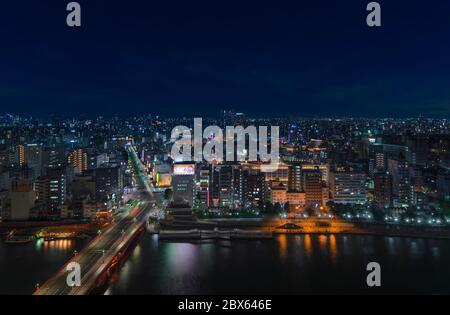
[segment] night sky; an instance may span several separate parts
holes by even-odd
[[[82,7],[82,28],[69,28],[66,24],[66,0],[41,0],[37,1],[3,1],[0,5],[0,114],[8,113],[41,116],[54,115],[58,116],[135,115],[157,113],[166,116],[218,116],[221,109],[234,109],[255,117],[308,116],[400,117],[423,116],[450,118],[450,2],[446,0],[422,1],[390,0],[379,1],[382,7],[382,28],[369,28],[366,24],[366,6],[369,0],[253,1],[249,0],[227,1],[212,0],[204,1],[136,0],[108,1],[92,0],[78,1]]]

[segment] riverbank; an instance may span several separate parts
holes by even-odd
[[[238,229],[230,230],[220,230],[216,229],[212,231],[210,230],[204,230],[194,229],[192,230],[163,230],[159,232],[159,239],[162,240],[210,240],[216,239],[217,240],[243,240],[248,239],[257,240],[264,239],[272,239],[274,234],[270,231],[258,230],[242,230]]]
[[[187,239],[191,236],[196,239],[200,239],[201,234],[207,234],[215,230],[225,234],[231,231],[248,231],[257,237],[257,233],[286,234],[296,234],[300,235],[311,234],[315,234],[332,235],[330,234],[389,236],[415,238],[421,238],[450,240],[450,228],[446,226],[425,226],[411,225],[387,224],[372,222],[350,222],[339,219],[317,219],[313,218],[305,219],[292,219],[264,218],[250,219],[241,218],[237,219],[219,219],[188,221],[182,221],[175,224],[163,224],[154,230],[155,233],[163,232],[163,238],[170,237],[171,232],[176,237]]]
[[[98,230],[103,230],[108,227],[108,224],[103,224],[88,222],[21,222],[2,222],[1,225],[0,241],[8,246],[17,246],[30,243],[43,244],[47,244],[51,242],[61,242],[61,244],[66,244],[66,241],[73,240],[79,240],[90,239],[98,234]]]

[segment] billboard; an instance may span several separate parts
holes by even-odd
[[[195,164],[191,163],[189,164],[174,164],[173,173],[175,175],[194,175],[195,173]]]
[[[157,173],[156,175],[156,179],[157,187],[161,188],[162,187],[168,187],[170,186],[172,181],[172,177],[170,174],[164,173]]]

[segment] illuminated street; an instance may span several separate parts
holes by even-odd
[[[105,231],[99,234],[84,250],[79,253],[75,254],[70,262],[74,261],[79,263],[81,267],[81,287],[69,287],[66,281],[68,272],[65,265],[53,276],[40,287],[35,294],[40,295],[70,295],[87,294],[93,289],[98,278],[109,266],[114,257],[118,255],[123,249],[126,244],[132,240],[135,235],[146,222],[149,213],[152,207],[151,203],[154,201],[152,189],[146,177],[141,163],[137,163],[136,154],[133,148],[129,147],[128,151],[135,168],[138,192],[142,199],[138,206],[132,210],[129,214],[121,218]]]

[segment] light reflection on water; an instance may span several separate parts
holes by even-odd
[[[287,239],[287,235],[281,234],[283,235],[279,235],[278,239],[277,239],[279,243],[280,255],[281,259],[286,259],[288,249],[287,247],[288,243]]]
[[[306,256],[309,257],[311,256],[312,248],[311,240],[311,236],[308,234],[303,237],[304,239],[304,245]]]
[[[432,293],[450,292],[450,285],[444,280],[450,277],[448,265],[450,261],[450,241],[427,240],[386,237],[347,235],[279,235],[274,240],[262,241],[211,241],[199,243],[193,242],[158,242],[157,237],[148,235],[141,241],[138,254],[143,262],[138,266],[130,261],[126,273],[120,272],[117,281],[108,289],[108,294],[245,294],[302,293],[359,293],[368,290],[365,283],[367,262],[376,261],[381,264],[383,272],[383,292],[400,293],[427,292]]]
[[[347,235],[279,235],[274,240],[186,242],[159,242],[157,235],[146,235],[137,246],[106,294],[229,294],[318,293],[366,293],[365,280],[367,262],[378,261],[382,267],[383,282],[382,293],[450,293],[450,267],[450,241],[439,240]],[[0,270],[9,270],[0,274],[0,294],[30,294],[37,283],[41,283],[62,266],[75,250],[81,251],[87,240],[60,240],[48,241],[39,240],[29,244],[5,244],[0,241]]]
[[[328,243],[327,236],[325,235],[319,235],[319,241],[320,249],[321,253],[325,255],[327,252],[327,241]]]
[[[1,241],[0,242],[0,294],[31,294],[35,289],[36,283],[42,283],[46,280],[64,264],[73,254],[75,250],[80,251],[90,241],[87,239],[64,239],[48,241],[41,239],[37,239],[36,241],[24,244],[7,244]]]
[[[40,249],[44,251],[51,251],[55,250],[60,251],[66,251],[73,248],[76,242],[74,239],[57,239],[59,240],[44,241],[41,245]],[[35,242],[39,242],[39,240]]]
[[[440,248],[436,247],[434,247],[433,246],[432,251],[433,258],[438,259],[439,259],[440,255]]]
[[[330,240],[330,252],[333,262],[336,262],[337,254],[337,250],[336,239],[335,235],[331,235],[329,236]]]
[[[199,255],[198,254],[198,248],[195,244],[183,243],[168,243],[162,250],[162,254],[165,258],[167,263],[167,271],[172,274],[183,274],[188,273],[193,271],[193,268]]]

